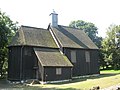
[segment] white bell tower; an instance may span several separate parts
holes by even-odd
[[[53,9],[53,11],[50,15],[52,16],[52,20],[50,21],[52,21],[52,25],[53,27],[57,27],[58,25],[58,15]]]

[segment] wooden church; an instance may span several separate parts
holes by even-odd
[[[73,77],[81,76],[86,75],[98,74],[100,73],[99,68],[99,52],[98,48],[85,33],[83,30],[80,30],[75,28],[71,28],[67,26],[58,25],[58,16],[59,15],[54,12],[52,14],[51,12],[52,20],[52,25],[49,25],[47,29],[33,27],[27,26],[21,26],[17,32],[8,48],[9,48],[8,72],[8,80],[13,81],[19,81],[31,79],[37,79],[43,82],[50,81],[67,80],[72,78]]]

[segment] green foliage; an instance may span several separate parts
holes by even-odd
[[[7,57],[8,50],[7,47],[11,40],[13,35],[14,35],[17,29],[17,25],[16,27],[17,23],[18,22],[14,23],[8,16],[4,15],[6,14],[1,11],[0,12],[0,76],[3,77],[3,74],[6,73],[7,63],[8,58]]]
[[[102,41],[102,45],[101,52],[102,50],[103,60],[102,61],[104,62],[106,67],[109,66],[111,66],[115,69],[120,69],[120,48],[118,46],[120,40],[120,36],[116,36],[116,34],[120,32],[120,25],[116,26],[117,25],[110,25],[110,27],[108,29],[106,35],[107,33],[107,37]]]
[[[97,35],[98,33],[97,28],[94,24],[90,22],[86,22],[82,20],[78,20],[76,21],[72,21],[69,25],[70,27],[77,28],[81,30],[84,30],[85,32],[97,46],[100,47],[101,45],[101,43],[102,37],[98,37]]]

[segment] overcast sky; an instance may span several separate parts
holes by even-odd
[[[98,28],[99,36],[105,37],[106,28],[112,24],[120,25],[120,0],[0,0],[0,7],[3,12],[7,12],[5,13],[14,21],[18,21],[20,25],[35,26],[33,27],[47,28],[47,27],[50,22],[50,18],[52,18],[48,15],[52,12],[53,8],[58,14],[58,22],[61,26],[62,25],[68,26],[71,21],[76,20],[83,20],[85,21],[94,23]]]

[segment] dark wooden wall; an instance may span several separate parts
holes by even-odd
[[[36,71],[38,68],[38,61],[35,55],[32,47],[24,46],[15,46],[17,47],[13,46],[15,47],[9,47],[9,52],[8,67],[8,80],[22,80],[31,79],[35,79],[36,77]]]
[[[51,81],[62,80],[71,79],[71,73],[72,75],[71,68],[69,67],[62,67],[62,74],[60,75],[56,75],[56,67],[45,67],[44,70],[44,81]]]
[[[20,80],[20,68],[21,54],[21,47],[9,47],[9,52],[8,65],[8,80]]]
[[[23,52],[24,50],[23,55],[23,79],[36,79],[36,69],[38,69],[38,61],[36,57],[34,52],[33,47],[24,47]]]
[[[8,80],[18,80],[35,79],[37,78],[46,81],[51,81],[69,79],[71,78],[71,68],[62,68],[62,75],[56,75],[56,67],[45,67],[44,69],[40,63],[38,67],[38,60],[34,52],[33,47],[23,46],[17,46],[15,47],[9,47],[9,52],[8,69]],[[99,74],[99,65],[98,61],[99,59],[98,50],[90,50],[78,49],[74,49],[64,48],[64,53],[70,60],[71,58],[71,50],[76,50],[76,58],[77,62],[75,63],[71,63],[74,65],[73,68],[72,72],[72,76],[77,76],[93,74]],[[85,51],[89,51],[90,53],[90,63],[86,62],[85,57]],[[38,73],[36,72],[38,71]],[[42,70],[42,74],[41,72]],[[39,72],[38,70],[39,69]],[[38,78],[37,76],[38,75]]]
[[[92,74],[99,74],[99,60],[98,62],[99,59],[98,50],[90,50],[78,49],[74,49],[64,48],[64,53],[69,59],[70,61],[71,59],[71,50],[75,50],[76,52],[76,61],[78,62],[74,63],[71,63],[75,66],[73,66],[73,70],[72,73],[73,71],[73,76],[89,75]],[[89,51],[90,53],[90,63],[86,62],[85,55],[85,51]]]
[[[38,69],[37,73],[38,71],[37,76],[38,80],[43,81],[44,81],[44,68],[41,64],[39,60],[38,63]]]
[[[100,74],[99,59],[99,51],[97,50],[93,50],[95,51],[91,51],[91,60],[92,58],[91,67],[92,69],[91,74],[96,74],[94,73]]]

